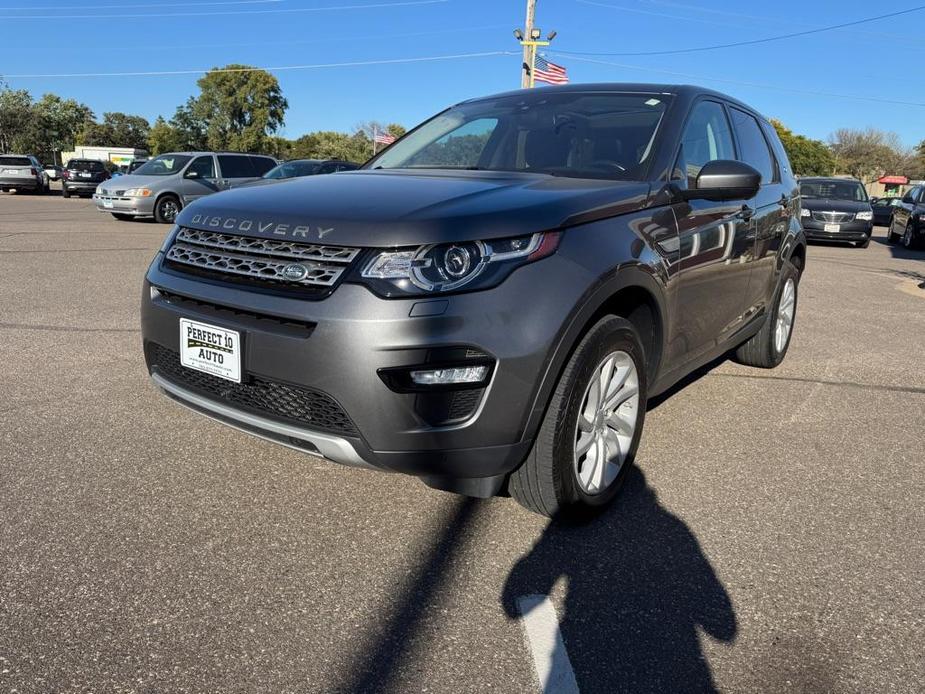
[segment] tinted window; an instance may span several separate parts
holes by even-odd
[[[642,180],[647,175],[650,152],[660,123],[671,97],[652,94],[541,90],[463,103],[445,111],[408,134],[364,166],[371,168],[473,168],[496,171],[528,171],[547,175],[605,179]]]
[[[256,176],[251,160],[246,156],[219,155],[218,159],[222,177],[225,178],[247,178]]]
[[[734,129],[737,135],[740,148],[739,159],[752,166],[761,173],[761,184],[770,183],[775,179],[775,170],[774,161],[759,123],[753,116],[733,107],[731,111]]]
[[[28,157],[16,157],[6,156],[4,157],[0,157],[0,166],[28,167],[33,165]]]
[[[735,158],[732,136],[723,107],[718,102],[704,101],[696,105],[690,116],[682,137],[681,150],[677,164],[675,178],[687,177],[689,186],[694,187],[697,176],[705,164],[711,161]]]
[[[170,154],[164,154],[148,161],[138,168],[135,173],[139,175],[152,175],[165,176],[175,174],[181,171],[192,158],[188,155]]]
[[[250,159],[255,171],[255,176],[261,176],[272,169],[276,166],[276,161],[268,157],[252,156]]]
[[[92,172],[97,173],[103,171],[104,167],[103,163],[99,161],[83,160],[71,160],[68,164],[67,168],[72,171],[87,172]]]
[[[186,175],[192,172],[196,172],[201,179],[211,179],[215,178],[214,165],[213,156],[201,156],[195,159],[187,170]]]
[[[860,182],[849,180],[803,180],[800,184],[800,193],[802,197],[809,198],[863,202],[869,201],[866,190]]]

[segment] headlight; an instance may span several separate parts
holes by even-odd
[[[125,191],[124,195],[127,197],[148,197],[152,195],[152,191],[147,188],[133,188]]]
[[[802,217],[810,217],[811,213],[809,209],[803,208],[802,207],[800,215]]]
[[[388,296],[449,292],[465,287],[482,289],[497,284],[516,267],[548,256],[556,251],[561,233],[547,232],[487,241],[469,241],[421,246],[415,249],[401,249],[379,252],[368,261],[361,274],[370,286],[379,293]]]
[[[869,221],[873,219],[873,215],[872,211],[863,211],[856,214],[856,219],[862,221]]]

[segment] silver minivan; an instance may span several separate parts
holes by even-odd
[[[99,211],[110,213],[117,219],[126,220],[138,217],[153,217],[160,223],[172,223],[181,209],[198,198],[256,180],[277,165],[278,161],[268,156],[228,152],[178,152],[162,154],[148,161],[130,175],[122,176],[100,183],[93,197]]]

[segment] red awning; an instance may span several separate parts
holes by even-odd
[[[878,179],[879,183],[887,185],[906,185],[909,183],[909,179],[904,176],[885,176]]]

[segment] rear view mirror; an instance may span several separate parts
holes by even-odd
[[[714,160],[705,164],[698,175],[694,188],[681,191],[682,197],[687,200],[702,199],[716,201],[738,199],[750,199],[756,195],[760,187],[761,175],[758,171],[746,163],[734,160]]]

